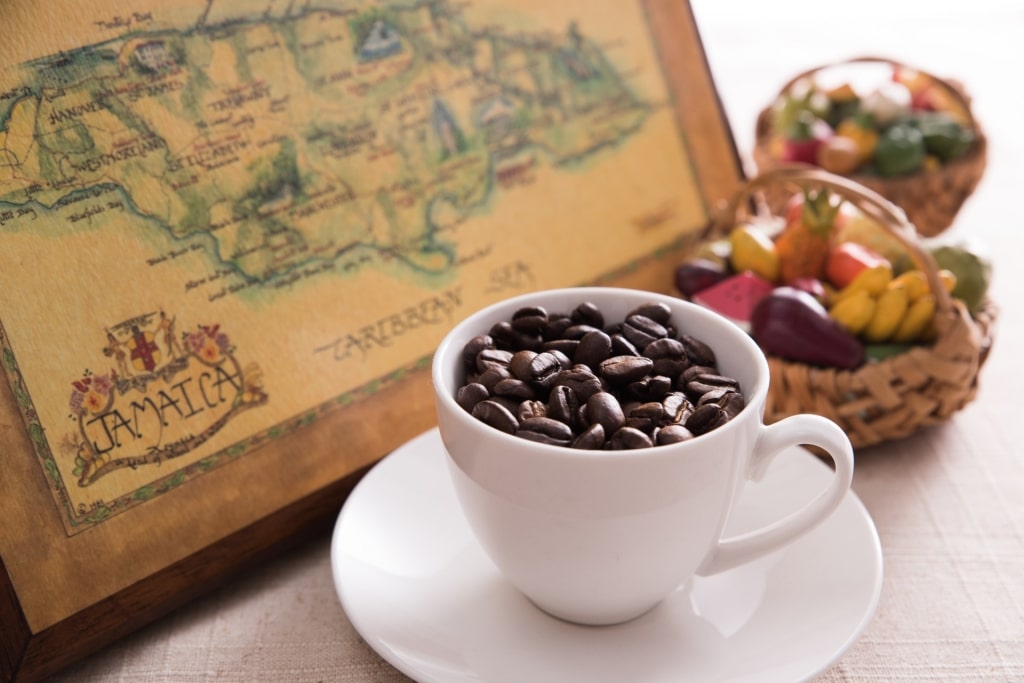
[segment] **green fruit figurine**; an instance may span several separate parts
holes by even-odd
[[[930,250],[939,268],[948,269],[956,276],[956,284],[951,293],[956,298],[962,300],[972,314],[978,311],[985,299],[991,281],[992,263],[987,257],[963,244],[950,244],[936,247]]]

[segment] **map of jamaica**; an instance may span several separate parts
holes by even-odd
[[[243,455],[328,411],[362,399],[412,368],[421,368],[448,325],[486,302],[535,288],[579,284],[624,268],[669,243],[704,213],[641,2],[606,12],[589,2],[552,3],[436,0],[257,3],[241,0],[204,0],[167,8],[153,2],[84,16],[66,43],[8,60],[0,79],[0,340],[3,363],[69,533],[86,528]]]

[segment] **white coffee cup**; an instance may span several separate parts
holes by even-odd
[[[745,332],[720,315],[677,298],[644,291],[598,287],[569,288],[530,293],[496,303],[466,317],[449,332],[434,353],[432,372],[440,435],[448,454],[449,469],[459,503],[478,541],[503,575],[543,611],[568,621],[595,625],[619,623],[642,615],[694,576],[718,573],[788,545],[829,516],[842,501],[852,483],[853,453],[848,437],[835,423],[817,415],[797,415],[768,426],[762,423],[770,372],[762,351]],[[457,389],[464,383],[463,349],[468,341],[527,306],[541,306],[549,312],[569,313],[582,302],[596,303],[608,322],[619,321],[641,304],[660,301],[671,307],[674,327],[705,342],[715,352],[721,373],[739,380],[747,406],[723,426],[685,442],[640,449],[591,451],[534,442],[502,432],[473,417],[456,402]],[[721,539],[726,521],[745,481],[759,479],[777,453],[795,445],[816,445],[831,455],[836,469],[828,487],[802,509],[780,520],[768,520],[762,529],[734,538]]]

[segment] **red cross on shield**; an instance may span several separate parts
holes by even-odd
[[[161,359],[161,353],[150,332],[141,331],[137,327],[132,329],[133,335],[128,344],[130,351],[130,356],[133,365],[137,370],[150,372],[154,370]]]

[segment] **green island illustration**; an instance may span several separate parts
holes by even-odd
[[[561,33],[521,31],[499,24],[469,27],[454,2],[428,0],[353,8],[351,3],[290,9],[285,16],[262,15],[209,24],[205,16],[188,28],[128,31],[115,39],[20,64],[23,84],[0,93],[0,165],[12,179],[0,184],[0,230],[88,230],[108,211],[130,212],[185,247],[203,246],[219,284],[202,289],[210,300],[249,288],[283,288],[302,278],[387,266],[429,274],[445,273],[459,263],[455,239],[444,237],[444,227],[486,210],[496,191],[523,181],[539,166],[579,169],[597,152],[618,146],[642,126],[655,105],[641,101],[601,48],[571,23]],[[173,253],[154,256],[148,265],[157,267]]]

